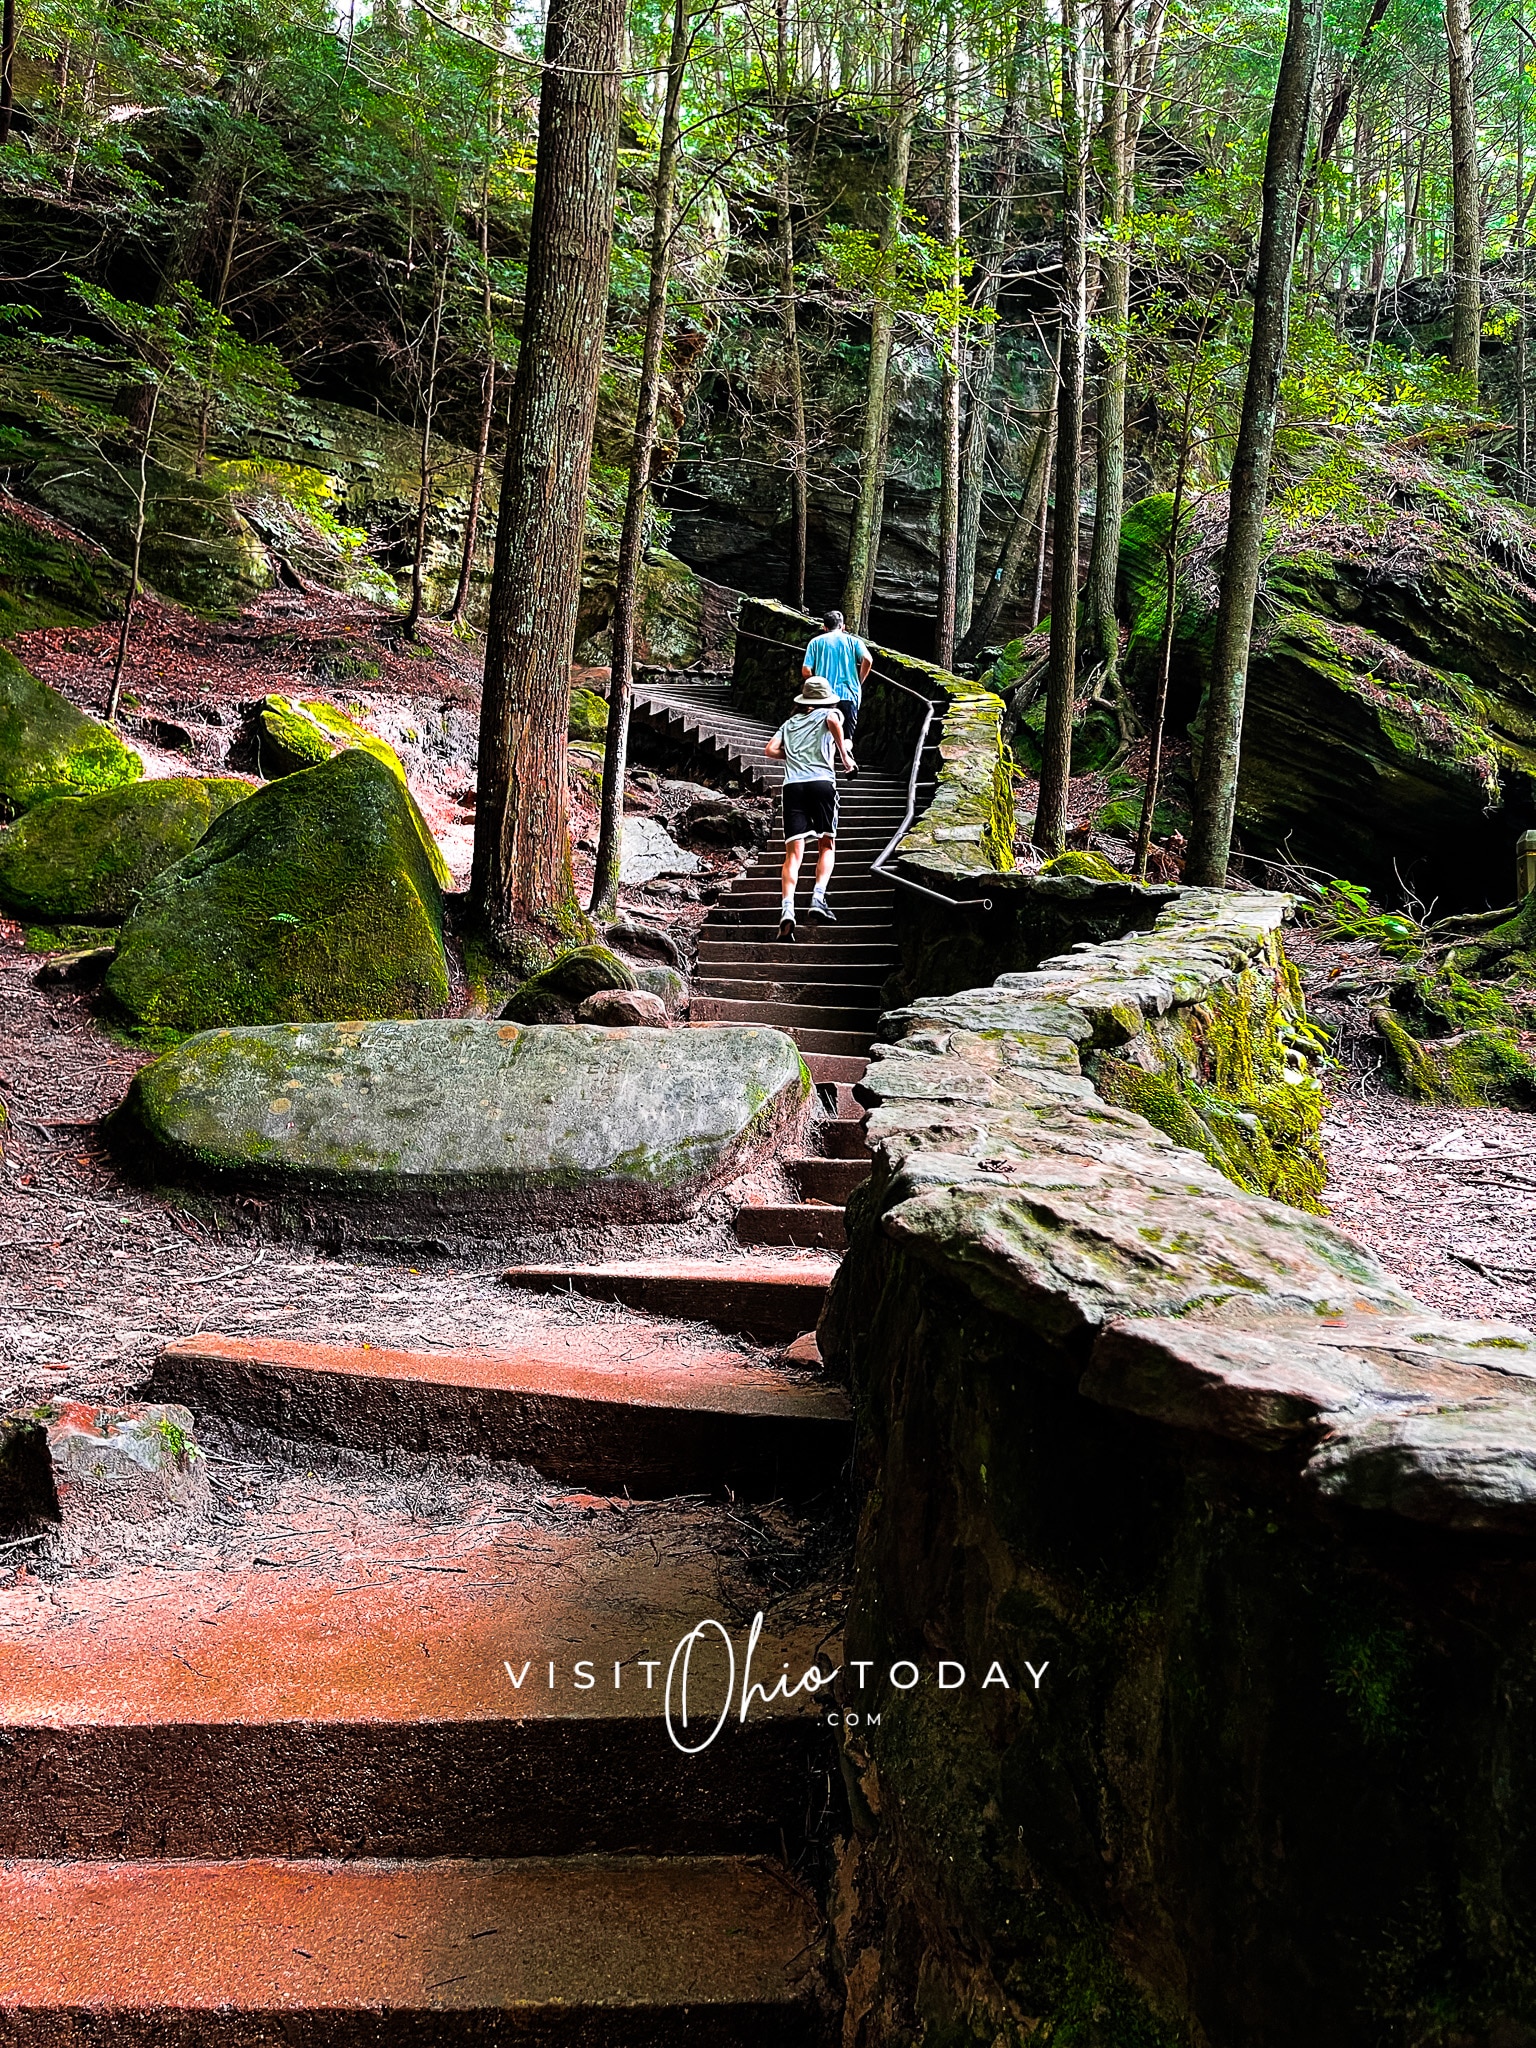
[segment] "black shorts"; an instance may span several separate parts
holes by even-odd
[[[836,784],[833,780],[786,783],[782,790],[783,826],[786,843],[812,836],[819,837],[835,835],[837,827],[838,799]]]
[[[845,741],[849,744],[850,748],[859,718],[860,704],[852,699],[840,698],[836,707],[843,726]]]

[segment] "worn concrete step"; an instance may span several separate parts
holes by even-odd
[[[713,975],[694,980],[692,1001],[715,1000],[754,1004],[787,1004],[825,1009],[848,1007],[878,1015],[882,1008],[879,983],[852,983],[811,978],[797,980],[776,978],[767,966],[732,977]]]
[[[695,972],[701,976],[742,978],[747,971],[760,968],[780,972],[811,973],[822,983],[858,983],[879,988],[900,960],[895,948],[832,946],[826,933],[816,944],[815,956],[802,961],[797,953],[788,960],[776,939],[753,945],[701,940]]]
[[[413,1522],[289,1508],[290,1533],[268,1528],[225,1551],[71,1582],[40,1602],[35,1579],[0,1587],[0,1857],[129,1860],[139,1857],[500,1856],[588,1853],[775,1853],[804,1839],[808,1795],[830,1765],[824,1694],[732,1719],[699,1756],[681,1757],[664,1722],[665,1679],[676,1645],[719,1608],[719,1571],[703,1549],[656,1552],[639,1520],[655,1511],[585,1498],[540,1520],[508,1513],[443,1524]],[[825,1628],[779,1627],[770,1613],[753,1671],[836,1664],[817,1643]],[[726,1697],[725,1645],[716,1643],[696,1665],[689,1712],[715,1719]],[[738,1697],[747,1630],[734,1628]]]
[[[838,1007],[752,1000],[744,1001],[706,996],[690,998],[690,1020],[693,1024],[728,1022],[761,1024],[795,1032],[797,1028],[823,1033],[863,1033],[865,1046],[872,1042],[880,1013],[877,1005]]]
[[[823,1203],[805,1202],[790,1204],[747,1204],[738,1209],[733,1224],[738,1241],[747,1245],[802,1246],[841,1250],[846,1244],[843,1208]]]
[[[869,1063],[868,1049],[852,1055],[822,1053],[802,1047],[803,1057],[813,1083],[846,1085],[849,1089],[862,1079]],[[838,1116],[864,1114],[862,1105],[854,1103],[850,1106],[839,1106]]]
[[[872,1164],[866,1152],[861,1156],[832,1156],[790,1155],[784,1161],[785,1170],[805,1200],[841,1204],[871,1176]]]
[[[827,1158],[868,1162],[869,1156],[865,1129],[864,1112],[861,1107],[854,1113],[834,1119],[824,1120],[815,1127]]]
[[[77,2048],[86,2041],[121,2048],[262,2048],[279,2043],[348,2048],[442,2048],[455,2043],[559,2043],[561,2048],[769,2048],[830,2040],[812,1962],[820,1928],[802,1890],[772,1866],[741,1858],[583,1859],[12,1863],[0,1873],[0,2035],[11,2048]]]
[[[746,938],[758,942],[772,937],[779,925],[779,903],[736,904],[728,897],[714,907],[703,930],[712,939]],[[866,911],[844,917],[840,913],[836,925],[821,927],[827,939],[841,945],[867,946],[872,945],[891,946],[892,928],[890,919],[871,919]],[[801,922],[799,942],[815,944],[808,922]]]
[[[837,1264],[829,1260],[744,1260],[726,1262],[639,1260],[586,1265],[514,1266],[502,1275],[507,1284],[541,1293],[572,1293],[621,1302],[652,1313],[709,1323],[720,1329],[771,1339],[795,1335],[816,1323]]]
[[[818,1491],[832,1482],[847,1457],[850,1410],[840,1388],[799,1385],[736,1354],[656,1331],[599,1325],[587,1329],[551,1330],[535,1345],[512,1351],[409,1351],[206,1334],[174,1341],[161,1352],[151,1378],[156,1397],[298,1438],[358,1448],[515,1460],[559,1481],[637,1497],[729,1489],[755,1499]]]

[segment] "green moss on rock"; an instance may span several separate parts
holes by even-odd
[[[1417,1100],[1470,1106],[1501,1105],[1524,1109],[1536,1108],[1536,1060],[1521,1047],[1514,1031],[1508,1028],[1473,1029],[1427,1044],[1414,1037],[1393,1010],[1383,1005],[1373,1012],[1373,1021],[1387,1047],[1390,1063],[1400,1089]]]
[[[569,740],[592,742],[600,745],[605,741],[608,717],[608,703],[597,692],[579,688],[571,690],[568,726]]]
[[[108,727],[76,710],[61,694],[31,675],[13,655],[0,648],[0,803],[19,813],[49,797],[66,794],[90,794],[131,784],[143,775],[143,762]]]
[[[54,797],[37,804],[0,836],[0,903],[18,916],[54,923],[76,920],[115,924],[129,915],[144,887],[200,843],[213,821],[252,792],[249,784],[233,778],[177,777],[133,783],[95,795]]]
[[[440,887],[451,887],[452,876],[434,836],[409,789],[404,767],[395,749],[351,716],[321,699],[291,700],[276,694],[265,698],[256,715],[256,754],[259,771],[271,780],[326,762],[342,751],[353,748],[371,755],[394,774],[404,790]]]
[[[370,754],[350,749],[324,764],[268,785],[219,818],[196,849],[150,884],[122,934],[106,990],[125,1017],[137,1027],[196,1031],[218,1026],[297,1020],[420,1016],[440,1011],[448,999],[440,888],[410,801],[397,776]]]
[[[1086,849],[1068,851],[1047,862],[1040,871],[1045,875],[1075,875],[1094,880],[1123,883],[1130,878],[1103,855],[1095,851]]]
[[[559,955],[548,967],[521,983],[501,1012],[503,1019],[523,1023],[569,1022],[577,1005],[589,995],[610,989],[633,990],[639,986],[634,973],[617,954],[597,944],[572,949]]]

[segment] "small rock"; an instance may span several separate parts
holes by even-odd
[[[192,1412],[178,1404],[137,1404],[113,1408],[61,1399],[14,1412],[0,1419],[0,1526],[15,1528],[39,1520],[62,1525],[69,1534],[111,1522],[144,1522],[169,1509],[205,1508],[210,1493],[205,1462],[194,1438]]]
[[[702,866],[698,857],[677,844],[658,820],[644,815],[630,815],[624,819],[621,882],[631,886],[642,885],[664,875],[692,875]]]
[[[634,974],[618,956],[603,946],[577,947],[559,956],[550,966],[520,984],[500,1013],[502,1020],[523,1023],[560,1023],[572,1021],[578,1005],[590,996],[605,991],[632,989],[636,984]]]
[[[603,935],[609,946],[629,954],[661,961],[680,970],[685,962],[682,950],[669,932],[657,927],[642,926],[629,920],[620,920],[606,927]]]
[[[723,795],[712,794],[689,805],[677,820],[675,828],[681,840],[689,845],[703,845],[720,848],[742,847],[766,842],[768,831],[766,821],[739,803]]]
[[[661,999],[669,1016],[675,1016],[686,1004],[688,997],[688,985],[684,976],[673,967],[657,964],[635,965],[634,976],[639,988]]]
[[[33,978],[38,985],[65,983],[91,985],[101,980],[115,957],[116,945],[108,945],[70,952],[55,956],[44,962]]]
[[[650,1026],[664,1028],[670,1023],[666,1005],[661,996],[642,989],[629,990],[602,990],[584,999],[577,1008],[576,1017],[579,1022],[609,1026]]]

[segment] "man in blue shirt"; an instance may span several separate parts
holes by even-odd
[[[843,614],[835,609],[823,614],[824,632],[811,640],[806,650],[802,666],[803,682],[818,676],[828,682],[837,698],[845,737],[851,742],[857,724],[863,684],[872,668],[872,656],[865,643],[845,630]]]

